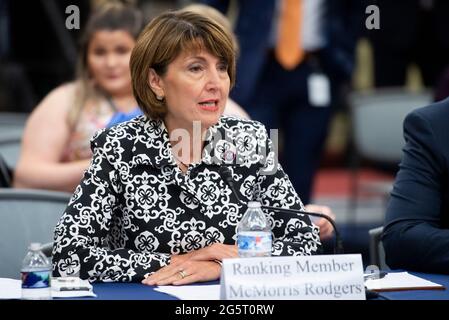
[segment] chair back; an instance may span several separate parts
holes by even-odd
[[[432,94],[428,91],[424,91],[417,93],[408,91],[402,88],[387,88],[374,90],[367,92],[355,92],[350,94],[349,101],[351,107],[353,138],[353,142],[357,153],[363,158],[383,163],[388,163],[392,164],[399,163],[402,156],[402,149],[405,143],[403,139],[403,122],[407,114],[416,108],[426,106],[432,102]]]
[[[378,266],[380,270],[391,270],[386,263],[385,258],[385,253],[381,238],[383,230],[383,226],[375,228],[369,230],[369,237],[370,241],[369,242],[370,264]]]
[[[16,166],[19,156],[21,141],[26,122],[29,116],[29,113],[0,112],[0,153],[5,161],[7,165],[10,170],[14,170]]]
[[[41,190],[17,189],[7,188],[0,191],[0,277],[19,279],[22,262],[28,250],[29,244],[33,242],[48,243],[53,241],[54,229],[65,209],[72,194],[61,192]]]
[[[13,131],[23,131],[27,119],[29,115],[28,113],[24,113],[4,112],[0,112],[0,136],[1,136],[5,133],[7,133]]]
[[[352,149],[351,156],[351,196],[349,200],[350,214],[350,220],[355,221],[361,195],[380,196],[385,206],[388,201],[393,182],[387,181],[371,181],[367,179],[363,180],[358,176],[362,163],[365,170],[368,165],[372,169],[388,168],[390,172],[395,172],[402,157],[402,150],[405,143],[403,136],[403,122],[407,114],[416,108],[426,106],[432,102],[432,95],[430,91],[412,92],[402,87],[398,88],[387,88],[375,89],[368,91],[349,93],[348,102],[350,107],[352,127],[351,140]]]

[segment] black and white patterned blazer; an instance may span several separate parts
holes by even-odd
[[[53,256],[53,276],[77,275],[91,281],[141,281],[145,274],[153,272],[168,264],[172,254],[181,254],[216,243],[235,244],[237,224],[247,208],[239,203],[218,173],[220,165],[227,165],[231,170],[239,197],[245,200],[259,199],[265,205],[289,208],[304,209],[285,172],[277,162],[265,127],[259,122],[228,117],[221,117],[218,123],[208,130],[201,162],[190,165],[185,175],[177,166],[172,154],[168,133],[162,121],[157,121],[141,116],[132,120],[98,132],[92,140],[93,157],[90,165],[55,229]],[[273,255],[308,255],[316,253],[320,247],[319,232],[307,216],[299,215],[292,217],[281,213],[267,212],[273,235]]]

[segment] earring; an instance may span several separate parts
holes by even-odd
[[[156,95],[156,97],[158,101],[161,101],[165,98],[162,96]]]

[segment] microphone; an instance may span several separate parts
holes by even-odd
[[[335,234],[334,254],[344,254],[343,243],[340,234],[333,219],[324,214],[313,212],[304,211],[295,209],[290,209],[261,205],[261,208],[264,209],[283,212],[296,214],[302,214],[310,216],[323,218],[327,220],[333,227]],[[219,170],[219,175],[231,189],[232,192],[241,205],[247,206],[247,204],[239,198],[238,194],[235,189],[231,171],[228,167],[221,166]]]

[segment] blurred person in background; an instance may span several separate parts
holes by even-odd
[[[9,69],[13,68],[13,73],[7,75],[8,82],[4,85],[0,82],[0,91],[5,88],[11,96],[13,102],[5,107],[7,111],[12,112],[30,113],[43,98],[53,89],[61,84],[72,80],[75,73],[77,56],[77,49],[76,42],[80,37],[91,10],[90,0],[29,1],[25,0],[0,0],[0,52],[7,52],[5,64],[6,68],[0,67],[0,73]],[[72,28],[67,28],[66,23],[69,16],[66,12],[67,7],[74,4],[79,8],[80,15],[76,15],[75,21],[79,22],[80,29]]]
[[[446,33],[449,28],[449,0],[377,0],[372,3],[378,6],[379,10],[380,25],[379,29],[368,30],[367,34],[371,42],[373,50],[375,87],[405,86],[408,68],[413,62],[419,68],[424,86],[429,87],[435,86],[449,62],[449,38]]]
[[[78,64],[78,75],[76,80],[58,87],[48,94],[34,110],[27,121],[22,141],[20,157],[14,175],[14,187],[23,188],[37,188],[73,192],[82,177],[84,170],[88,167],[92,154],[90,148],[90,140],[94,133],[98,130],[132,118],[141,114],[133,95],[129,67],[129,57],[144,23],[141,13],[133,6],[120,1],[110,1],[97,8],[88,21],[81,42],[81,47]]]
[[[363,11],[359,1],[343,0],[268,0],[262,1],[244,0],[238,2],[238,11],[235,26],[235,31],[240,47],[240,55],[237,66],[237,82],[230,96],[245,109],[253,119],[260,121],[270,129],[279,129],[282,139],[279,152],[281,163],[287,171],[296,190],[306,204],[310,202],[314,177],[319,165],[329,125],[336,103],[340,98],[341,88],[350,82],[354,66],[354,51],[358,33],[363,24],[358,20]],[[202,0],[201,2],[215,7],[222,12],[227,12],[230,1],[216,0]]]
[[[9,112],[22,112],[31,110],[35,103],[34,96],[30,81],[23,66],[14,59],[12,47],[13,45],[12,41],[11,18],[11,0],[0,0],[0,112],[6,111]]]

